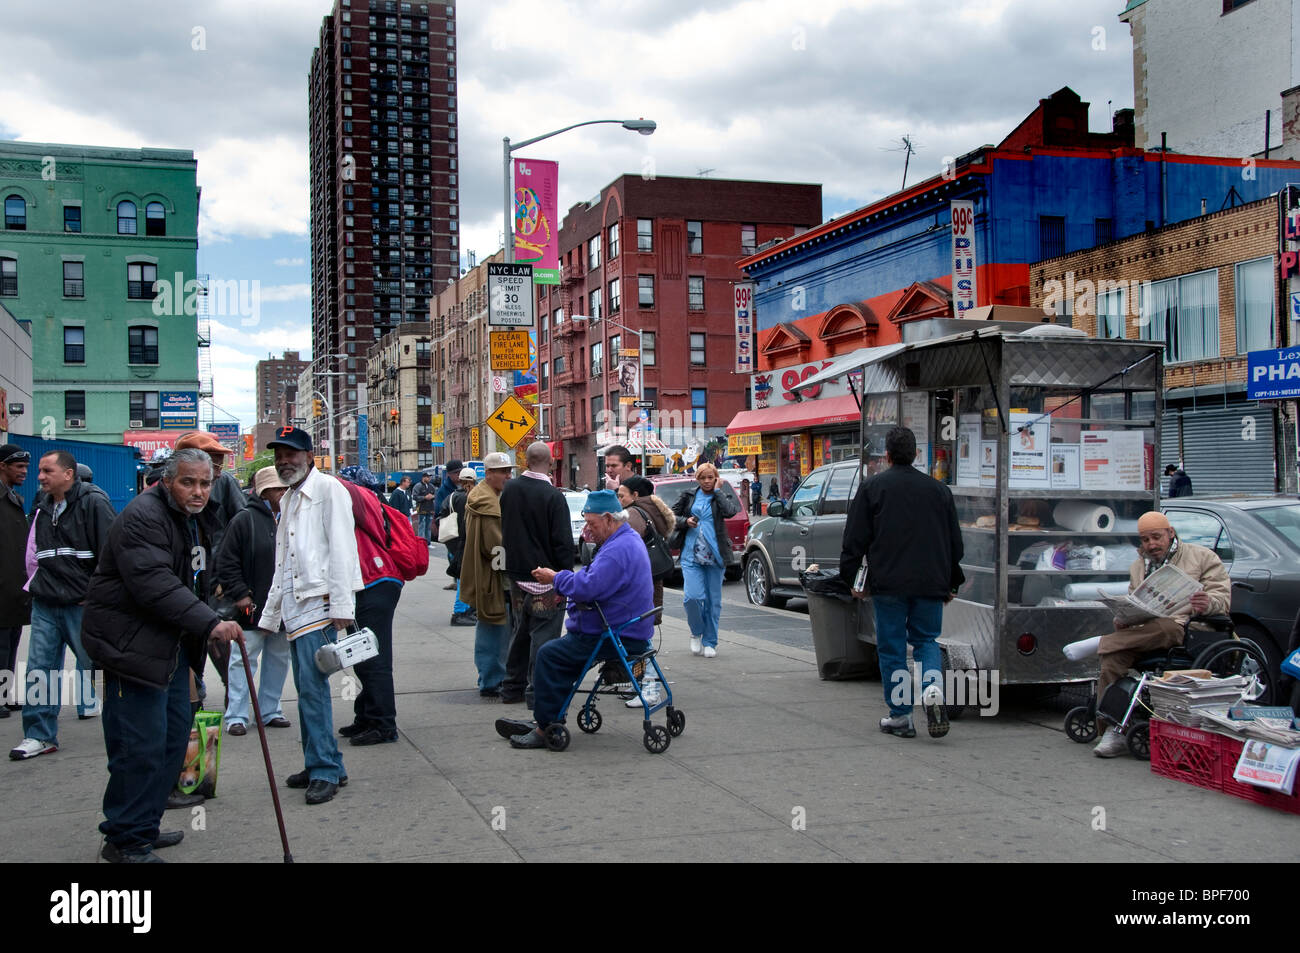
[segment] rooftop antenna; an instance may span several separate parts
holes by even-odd
[[[906,181],[911,155],[915,154],[918,150],[919,144],[914,141],[910,135],[903,135],[900,140],[900,145],[890,149],[888,151],[905,151],[905,160],[902,189],[906,189]]]
[[[702,177],[707,177],[708,174],[715,170],[715,168],[701,168],[697,170],[697,176]]]

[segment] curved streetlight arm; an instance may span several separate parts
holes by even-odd
[[[623,120],[607,119],[605,120],[593,120],[573,124],[524,141],[513,145],[508,145],[508,149],[512,152],[576,128],[596,124],[620,124],[631,130],[638,131],[649,136],[655,130],[656,125],[653,121],[645,120]],[[508,136],[504,141],[509,144]]]

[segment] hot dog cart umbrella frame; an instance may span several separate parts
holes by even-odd
[[[965,552],[961,565],[967,580],[944,611],[941,640],[947,669],[995,673],[999,684],[1049,684],[1096,679],[1097,659],[1068,660],[1061,650],[1067,643],[1112,631],[1112,613],[1094,599],[1099,583],[1123,591],[1137,550],[1136,517],[1158,507],[1164,342],[1094,339],[1070,328],[1036,323],[1024,331],[1004,325],[866,350],[805,380],[802,388],[847,372],[861,403],[862,479],[887,466],[883,437],[900,422],[917,434],[917,466],[946,483],[954,494]],[[863,611],[858,638],[874,645],[873,613]]]

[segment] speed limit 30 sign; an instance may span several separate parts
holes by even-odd
[[[535,324],[532,265],[509,263],[488,263],[488,322],[490,326],[532,328]]]

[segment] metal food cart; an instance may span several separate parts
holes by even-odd
[[[1094,339],[1059,325],[1035,324],[1024,330],[1004,325],[876,349],[860,365],[861,383],[863,479],[886,466],[884,434],[900,423],[917,433],[917,466],[949,486],[955,499],[964,547],[964,585],[945,609],[941,639],[947,668],[973,675],[977,671],[995,673],[1001,685],[1071,682],[1096,678],[1097,660],[1068,661],[1061,649],[1070,642],[1112,630],[1111,614],[1096,598],[1098,585],[1123,592],[1136,551],[1138,515],[1157,507],[1163,343]],[[875,644],[872,612],[862,612],[859,639]]]

